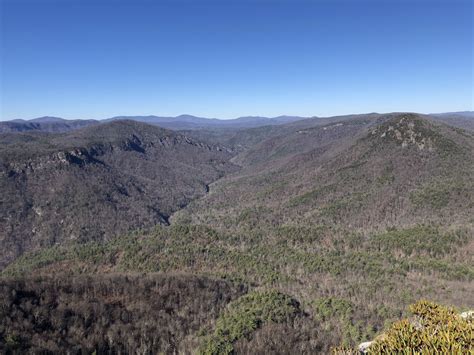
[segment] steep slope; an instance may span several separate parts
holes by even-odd
[[[228,304],[219,314],[216,321],[199,330],[199,338],[192,341],[193,348],[211,352],[260,353],[277,352],[328,353],[331,346],[343,344],[351,347],[375,337],[386,324],[403,316],[407,305],[423,298],[472,310],[474,300],[470,297],[474,291],[472,198],[473,134],[434,122],[429,117],[412,114],[372,114],[331,121],[322,126],[312,122],[297,122],[272,133],[262,129],[245,133],[247,138],[263,137],[261,142],[253,143],[234,159],[243,168],[213,183],[209,193],[173,215],[171,225],[141,230],[102,242],[93,241],[58,245],[24,254],[1,272],[3,283],[33,275],[41,277],[64,272],[66,280],[80,280],[87,274],[93,284],[104,273],[172,274],[183,273],[212,276],[248,286],[249,293]],[[173,321],[157,334],[156,341],[167,345],[168,333],[178,334],[173,340],[181,350],[186,342],[180,330],[189,327],[190,319],[184,319],[177,330]],[[54,322],[40,335],[27,326],[35,319],[29,319],[21,324],[41,341],[58,331]],[[130,321],[126,341],[140,333],[142,317]],[[80,310],[79,297],[72,295],[71,309]],[[15,304],[5,312],[8,317],[19,315]],[[181,304],[185,310],[192,301],[185,297]],[[119,329],[123,326],[121,319],[112,318]],[[22,285],[14,282],[13,288],[31,290]],[[147,303],[148,294],[144,289],[144,295],[137,297]],[[57,318],[53,311],[44,319],[53,319]],[[68,136],[70,141],[84,138]],[[62,279],[57,284],[69,284]]]
[[[207,185],[235,167],[228,162],[232,153],[220,146],[206,144],[167,130],[132,121],[118,121],[64,134],[8,135],[2,137],[0,148],[0,186],[2,193],[0,197],[0,267],[4,265],[25,251],[63,242],[82,240],[104,240],[133,229],[165,223],[172,213],[207,191]]]
[[[198,222],[220,226],[225,224],[220,216],[238,216],[246,210],[253,220],[274,225],[323,223],[333,225],[342,225],[367,229],[432,221],[440,222],[471,221],[474,204],[472,175],[474,171],[474,138],[472,133],[432,121],[427,117],[414,114],[389,114],[354,119],[337,123],[298,130],[288,135],[280,135],[266,140],[235,157],[233,161],[243,166],[241,171],[220,181],[212,186],[210,194],[177,215]]]

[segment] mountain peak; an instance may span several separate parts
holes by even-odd
[[[417,114],[407,113],[400,114],[397,114],[389,119],[385,122],[371,130],[371,135],[382,140],[394,142],[404,148],[412,146],[420,150],[426,149],[431,151],[435,148],[436,144],[439,140],[444,139],[437,129],[435,125],[427,119]]]

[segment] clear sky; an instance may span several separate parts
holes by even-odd
[[[437,112],[473,109],[473,0],[374,0],[288,1],[254,0],[189,1],[104,0],[1,0],[1,119],[28,118],[51,115],[67,118],[104,118],[116,115],[176,115],[185,113],[208,117],[229,118],[246,115],[281,115],[324,116],[349,113],[402,111]]]

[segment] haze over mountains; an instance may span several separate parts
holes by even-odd
[[[0,133],[28,131],[35,130],[49,132],[63,132],[86,126],[93,125],[103,122],[122,120],[132,120],[157,125],[164,128],[179,130],[180,129],[224,128],[246,128],[282,124],[303,119],[303,117],[291,116],[280,116],[271,118],[255,116],[241,117],[234,119],[225,120],[213,118],[203,118],[190,115],[182,115],[174,117],[161,117],[160,116],[118,116],[102,120],[68,120],[56,117],[41,117],[29,120],[18,119],[9,121],[0,121]]]
[[[268,119],[251,117],[224,121],[182,116],[178,118],[136,117],[132,120],[119,117],[104,121],[87,121],[88,127],[76,128],[75,122],[49,117],[17,124],[40,126],[27,130],[0,134],[0,268],[4,281],[0,288],[0,350],[43,351],[137,352],[227,353],[289,353],[295,349],[302,353],[328,353],[331,347],[344,344],[352,347],[379,334],[386,322],[398,319],[408,304],[424,297],[463,308],[472,308],[474,237],[474,132],[470,130],[471,113],[428,115],[412,113],[369,114],[318,118],[283,117]]]
[[[462,111],[460,112],[454,112],[437,114],[433,114],[433,116],[444,122],[458,127],[467,129],[474,130],[474,111]]]
[[[8,121],[0,121],[0,133],[28,132],[29,131],[56,132],[64,132],[83,127],[89,126],[98,123],[96,120],[67,120],[55,117],[39,117],[39,118],[28,120],[23,120],[19,119]]]
[[[313,355],[474,354],[474,188],[473,1],[416,1],[256,1],[0,0],[0,355]]]
[[[263,117],[261,116],[248,116],[225,120],[214,118],[205,118],[188,115],[181,115],[174,117],[164,117],[149,115],[151,116],[117,116],[103,120],[85,119],[67,120],[62,118],[46,116],[28,120],[18,119],[7,121],[0,121],[0,133],[22,132],[29,131],[63,132],[104,122],[118,120],[132,120],[160,126],[161,127],[176,130],[187,130],[227,128],[227,129],[260,127],[270,125],[279,125],[307,119],[306,117],[292,116]],[[468,111],[436,114],[431,114],[432,116],[451,124],[464,128],[474,129],[474,112]],[[311,118],[319,118],[315,116]]]

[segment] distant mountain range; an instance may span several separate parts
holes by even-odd
[[[451,112],[447,113],[431,114],[431,116],[441,121],[454,126],[465,129],[474,130],[474,111],[463,111],[459,112]]]
[[[102,120],[88,119],[81,119],[69,120],[57,117],[46,116],[28,120],[18,119],[7,121],[0,121],[0,133],[26,132],[30,131],[53,132],[64,132],[105,122],[120,120],[131,120],[161,126],[159,127],[175,130],[192,130],[241,129],[280,125],[305,120],[324,119],[316,116],[311,117],[291,116],[284,115],[275,117],[251,116],[246,116],[233,119],[204,118],[191,115],[184,114],[175,117],[157,116],[153,115],[143,116],[117,116]],[[474,130],[474,111],[464,111],[460,112],[454,112],[429,114],[436,119],[464,129]]]
[[[322,118],[244,118],[228,121],[183,116],[179,118],[141,117],[117,117],[68,132],[43,132],[39,130],[0,134],[0,353],[63,353],[66,348],[75,353],[151,353],[256,354],[329,353],[339,344],[355,345],[380,333],[384,325],[397,319],[408,304],[421,297],[464,309],[474,309],[474,263],[474,131],[459,128],[474,121],[467,112],[432,115],[399,112],[386,114],[371,113]],[[16,122],[58,129],[73,121],[45,117],[31,121]],[[159,127],[168,123],[182,130]]]
[[[32,131],[55,132],[66,132],[75,129],[98,124],[99,123],[120,120],[131,120],[159,126],[165,128],[176,130],[203,129],[236,128],[250,128],[271,125],[279,125],[305,119],[304,117],[292,116],[281,116],[270,118],[266,117],[254,116],[241,117],[234,119],[225,120],[213,118],[205,118],[188,115],[182,115],[174,117],[164,117],[152,116],[118,116],[102,120],[67,120],[62,118],[46,116],[28,120],[19,119],[0,122],[0,133],[7,133]]]
[[[127,119],[134,120],[151,124],[159,125],[165,128],[174,129],[191,129],[214,128],[249,128],[270,125],[276,125],[288,123],[304,119],[304,117],[294,116],[280,116],[271,118],[258,116],[249,116],[226,120],[214,118],[205,118],[188,115],[182,115],[174,117],[144,116],[117,116],[106,120],[116,120]]]
[[[429,115],[436,116],[449,117],[456,116],[460,116],[470,118],[474,118],[474,111],[459,111],[457,112],[436,113],[432,114]]]
[[[29,131],[54,132],[65,132],[84,127],[90,126],[98,123],[100,121],[94,120],[68,120],[56,117],[42,117],[29,120],[23,120],[19,119],[0,122],[0,133],[28,132]]]

